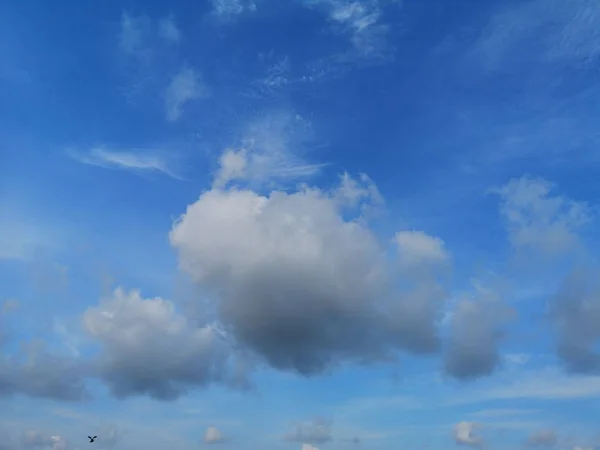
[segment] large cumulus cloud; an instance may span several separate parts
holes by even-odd
[[[422,235],[406,236],[398,250],[413,255],[404,259],[429,266],[416,272],[423,274],[401,289],[392,289],[392,270],[383,248],[365,222],[342,208],[349,203],[340,200],[346,189],[327,191],[307,188],[291,193],[276,190],[264,196],[252,191],[233,188],[227,190],[215,189],[203,193],[197,201],[190,205],[174,226],[169,238],[178,252],[181,269],[210,291],[215,300],[219,318],[238,344],[253,351],[274,368],[293,371],[306,375],[316,374],[345,362],[365,363],[392,359],[397,349],[421,353],[437,350],[439,342],[434,324],[439,304],[444,295],[440,288],[426,285],[428,267],[438,263],[440,255],[433,252],[434,261],[430,261],[432,248],[406,244],[412,240],[423,240]],[[341,188],[349,183],[345,176]],[[425,257],[414,256],[425,251]]]
[[[202,193],[173,225],[169,238],[178,256],[180,269],[200,287],[194,300],[201,314],[191,319],[172,301],[157,297],[145,298],[139,290],[117,289],[83,314],[83,328],[98,348],[91,361],[54,356],[38,346],[29,347],[29,357],[18,360],[4,352],[0,364],[0,395],[18,393],[72,400],[85,398],[84,376],[98,376],[116,396],[143,395],[171,401],[191,389],[215,383],[248,387],[248,370],[258,364],[311,377],[343,365],[395,361],[400,353],[427,354],[441,351],[440,324],[448,295],[446,282],[452,270],[452,258],[442,239],[418,230],[400,230],[387,241],[377,238],[365,214],[383,201],[374,183],[365,175],[356,179],[345,174],[335,188],[325,190],[304,186],[292,191],[274,190],[266,193],[235,187],[215,187]],[[582,240],[575,231],[587,221],[586,209],[576,202],[551,194],[551,186],[542,180],[521,178],[497,189],[512,248],[548,256],[566,253]],[[444,371],[454,378],[467,379],[491,374],[498,367],[505,322],[511,317],[504,298],[498,292],[476,283],[473,294],[459,299],[449,317],[449,337],[444,346]],[[579,371],[597,370],[600,364],[594,348],[600,338],[598,290],[589,264],[581,264],[564,281],[549,305],[558,335],[558,352],[569,368]]]

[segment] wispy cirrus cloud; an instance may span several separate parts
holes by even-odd
[[[325,165],[307,163],[303,158],[303,153],[307,151],[307,144],[310,140],[311,130],[310,123],[300,116],[287,112],[276,111],[255,118],[242,130],[239,144],[233,148],[228,148],[220,155],[219,168],[215,176],[213,186],[217,188],[223,187],[232,181],[243,181],[251,183],[275,182],[309,177],[317,174]]]
[[[317,0],[310,2],[302,2],[305,6],[316,8],[324,12],[335,33],[348,37],[351,44],[351,49],[338,55],[334,55],[322,61],[324,65],[328,59],[330,65],[335,65],[370,61],[371,62],[381,62],[389,60],[392,56],[392,47],[388,35],[391,29],[385,18],[384,9],[392,4],[399,8],[400,2],[389,0]]]
[[[503,4],[491,18],[473,47],[471,56],[478,59],[489,70],[506,69],[506,62],[562,63],[589,62],[600,56],[600,35],[598,31],[600,24],[600,5],[592,0],[576,0],[565,2],[558,0],[531,0],[514,4]]]
[[[246,12],[257,11],[257,4],[258,0],[211,0],[212,6],[212,14],[221,19],[231,19]]]
[[[183,178],[172,168],[170,163],[166,157],[162,154],[150,151],[119,151],[113,150],[100,146],[85,152],[76,151],[71,149],[67,150],[67,155],[80,163],[110,169],[117,169],[138,172],[156,172],[161,173],[175,179],[182,180]]]
[[[175,122],[180,118],[183,112],[183,108],[186,104],[207,94],[207,90],[198,73],[193,69],[189,67],[183,67],[178,73],[174,75],[165,92],[165,101],[166,117],[169,122]]]

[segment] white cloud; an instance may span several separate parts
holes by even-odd
[[[302,155],[306,150],[306,145],[310,138],[310,125],[299,116],[284,112],[273,112],[251,121],[249,125],[241,131],[241,145],[238,149],[229,148],[220,156],[219,167],[212,186],[218,188],[225,187],[229,182],[244,181],[255,184],[290,180],[309,177],[316,174],[322,169],[324,165],[308,164],[302,159]]]
[[[368,213],[371,209],[376,209],[384,205],[384,200],[375,183],[365,174],[360,174],[358,180],[350,175],[345,171],[340,177],[340,186],[335,190],[334,196],[341,206],[346,206],[353,207],[360,206],[363,213]]]
[[[305,444],[302,444],[301,450],[319,450],[319,448],[310,444],[303,443]]]
[[[491,374],[498,366],[500,362],[499,345],[502,334],[502,327],[511,317],[512,312],[499,297],[497,293],[477,283],[474,283],[474,292],[457,302],[456,306],[449,320],[450,324],[450,332],[444,364],[447,373],[459,379],[470,379]]]
[[[213,190],[205,192],[174,225],[169,239],[178,252],[180,268],[212,295],[221,320],[242,348],[249,348],[275,368],[294,371],[307,375],[319,373],[334,365],[354,361],[379,361],[393,358],[392,349],[401,348],[418,353],[435,351],[439,345],[434,321],[443,291],[428,279],[410,280],[417,285],[403,292],[391,291],[388,268],[383,249],[366,224],[343,216],[335,195],[313,188],[305,188],[293,193],[274,191],[265,197],[249,190]]]
[[[570,252],[578,245],[579,241],[576,231],[582,226],[589,222],[590,218],[589,208],[583,202],[576,202],[561,195],[550,195],[554,186],[550,183],[542,179],[525,177],[510,180],[506,185],[494,191],[502,198],[501,213],[506,222],[508,228],[510,242],[516,250],[532,250],[549,255],[558,255]]]
[[[333,2],[333,7],[330,12],[330,18],[334,21],[346,27],[351,35],[351,39],[355,49],[360,56],[378,56],[385,44],[385,37],[388,31],[388,27],[380,23],[381,13],[378,2],[369,2],[354,1],[350,2]]]
[[[208,427],[204,435],[204,439],[205,443],[212,444],[220,442],[222,439],[222,435],[220,431],[216,428],[211,426],[212,427]]]
[[[395,234],[394,240],[398,247],[400,263],[404,266],[409,267],[418,267],[424,265],[441,265],[446,264],[449,260],[449,254],[446,249],[443,241],[439,238],[430,236],[421,231],[402,231]]]
[[[202,386],[214,381],[226,381],[226,370],[229,357],[228,347],[214,326],[208,324],[198,327],[191,323],[182,315],[176,312],[175,306],[172,302],[158,298],[144,299],[136,289],[128,292],[118,287],[111,296],[102,300],[99,306],[88,308],[83,317],[84,328],[91,338],[100,344],[102,352],[96,362],[97,374],[105,381],[116,396],[123,397],[133,395],[146,394],[159,399],[175,399],[192,386]]]
[[[171,122],[177,121],[181,117],[185,104],[206,95],[206,89],[199,76],[191,67],[183,67],[172,79],[165,93],[165,104],[167,120]]]
[[[525,364],[531,359],[531,355],[524,353],[512,353],[504,355],[504,359],[509,362],[513,364],[519,364],[517,365]]]
[[[600,284],[598,280],[599,273],[597,268],[588,268],[581,265],[572,270],[559,287],[555,295],[551,298],[552,316],[558,336],[558,354],[569,370],[577,372],[592,372],[596,374],[600,372],[600,353],[596,347],[600,339]]]
[[[457,444],[470,446],[475,447],[479,447],[483,445],[483,440],[474,432],[478,425],[472,422],[463,421],[457,424],[456,424],[453,430],[453,435],[455,440]]]
[[[222,18],[231,18],[239,15],[245,12],[257,11],[257,0],[211,0],[213,8],[213,14]]]
[[[164,152],[160,153],[148,150],[128,151],[117,151],[102,147],[94,147],[88,152],[79,152],[72,150],[67,151],[68,156],[81,163],[105,168],[135,171],[142,171],[159,172],[176,179],[182,179],[170,166],[169,160]]]
[[[592,209],[586,204],[552,192],[554,186],[545,180],[523,177],[511,181],[496,191],[502,198],[501,211],[507,225],[511,244],[518,253],[538,263],[534,266],[550,265],[560,277],[556,292],[549,298],[550,316],[558,334],[557,345],[558,355],[570,371],[577,372],[600,372],[600,354],[595,348],[600,339],[600,308],[598,276],[598,267],[592,261],[581,235],[582,227],[592,221]]]
[[[159,29],[159,35],[165,40],[169,42],[175,43],[179,43],[182,38],[182,34],[177,25],[173,16],[169,15],[170,16],[165,17],[160,20],[158,25]]]
[[[151,30],[151,22],[146,16],[139,16],[135,17],[123,12],[121,17],[119,37],[118,40],[119,48],[123,53],[134,56],[143,56],[149,51],[148,44],[148,40]]]
[[[334,26],[340,32],[350,37],[352,49],[344,54],[334,57],[340,62],[349,62],[357,60],[386,60],[390,55],[390,45],[388,41],[389,25],[383,23],[383,14],[382,9],[384,5],[395,3],[400,4],[400,2],[381,0],[318,0],[309,4],[323,9]]]
[[[28,342],[21,342],[19,352],[13,353],[6,347],[0,349],[0,398],[17,394],[26,395],[32,397],[71,401],[90,399],[84,384],[84,368],[80,360],[65,357],[48,352],[45,346],[40,340]],[[7,343],[0,338],[0,346]]]
[[[68,441],[63,437],[59,435],[51,435],[34,430],[29,430],[24,433],[22,441],[25,446],[28,447],[42,448],[46,450],[66,450],[71,447]]]

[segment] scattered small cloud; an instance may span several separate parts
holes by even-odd
[[[221,338],[218,329],[209,324],[199,328],[188,322],[186,317],[176,312],[174,303],[158,297],[145,299],[137,290],[127,291],[118,287],[111,295],[102,299],[99,305],[88,309],[83,316],[84,329],[92,340],[100,344],[101,352],[96,363],[97,375],[105,382],[116,397],[123,398],[143,394],[159,400],[173,400],[181,396],[194,386],[205,386],[215,381],[226,382],[226,369],[230,356],[229,348]]]
[[[149,56],[150,51],[148,40],[152,30],[152,21],[147,17],[142,15],[138,16],[134,16],[124,12],[121,17],[118,39],[118,47],[124,54],[143,58]]]
[[[66,401],[80,401],[90,398],[84,382],[85,369],[80,360],[50,353],[42,341],[37,340],[26,343],[22,343],[21,350],[18,354],[12,355],[5,353],[0,355],[0,397],[10,397],[16,394],[25,395],[36,398],[42,398]]]
[[[501,188],[492,190],[501,197],[501,214],[507,226],[510,241],[514,249],[518,251],[525,251],[530,250],[547,255],[563,255],[577,247],[579,243],[577,231],[591,220],[591,212],[588,206],[582,202],[577,202],[563,196],[553,194],[554,185],[543,179],[525,176],[511,180]]]
[[[177,25],[175,19],[173,15],[169,15],[161,19],[158,24],[159,30],[159,35],[165,40],[172,43],[179,43],[182,38],[182,34]]]
[[[204,435],[204,442],[208,444],[213,444],[218,443],[222,441],[222,435],[220,431],[215,427],[210,426],[212,427],[208,427]]]
[[[165,101],[166,117],[169,122],[175,122],[180,118],[183,112],[183,107],[190,102],[206,95],[207,91],[205,86],[202,81],[199,74],[193,69],[189,67],[183,67],[172,79],[165,93]]]
[[[525,364],[531,360],[531,355],[530,355],[526,353],[512,353],[504,355],[504,359],[510,363],[512,364],[521,365]]]
[[[322,77],[324,72],[335,72],[340,70],[339,66],[352,65],[358,63],[378,63],[389,61],[393,56],[392,46],[389,40],[390,25],[384,22],[383,8],[394,3],[398,8],[401,3],[391,0],[357,0],[353,1],[335,0],[317,0],[306,4],[311,7],[321,9],[327,16],[335,32],[349,37],[351,48],[347,51],[327,57],[316,63],[315,70],[308,78],[314,80]]]
[[[394,239],[398,247],[400,264],[406,267],[416,267],[426,265],[443,265],[449,262],[450,257],[445,247],[444,241],[439,238],[430,236],[421,231],[402,231],[396,233]]]
[[[223,19],[231,19],[244,13],[256,11],[259,0],[211,0],[212,6],[212,13],[217,17]]]
[[[296,424],[293,429],[286,433],[285,440],[292,442],[315,444],[320,444],[328,442],[332,440],[332,421],[328,419],[317,418],[310,421]]]
[[[474,281],[473,292],[460,300],[450,318],[450,335],[444,362],[444,366],[447,373],[457,379],[471,379],[491,374],[498,366],[500,362],[499,345],[502,334],[502,327],[511,317],[511,311],[505,304],[496,292]]]
[[[50,450],[67,450],[71,448],[69,441],[60,435],[52,435],[34,430],[27,430],[22,437],[22,444],[27,448],[42,448]]]
[[[483,439],[474,432],[480,426],[473,422],[462,421],[455,425],[453,431],[453,435],[454,439],[457,444],[462,445],[478,448],[482,447],[483,443]]]

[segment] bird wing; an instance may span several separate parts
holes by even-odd
[[[90,436],[87,437],[90,439],[92,439],[92,437]]]
[[[93,439],[96,439],[97,437],[98,436],[94,436]]]

